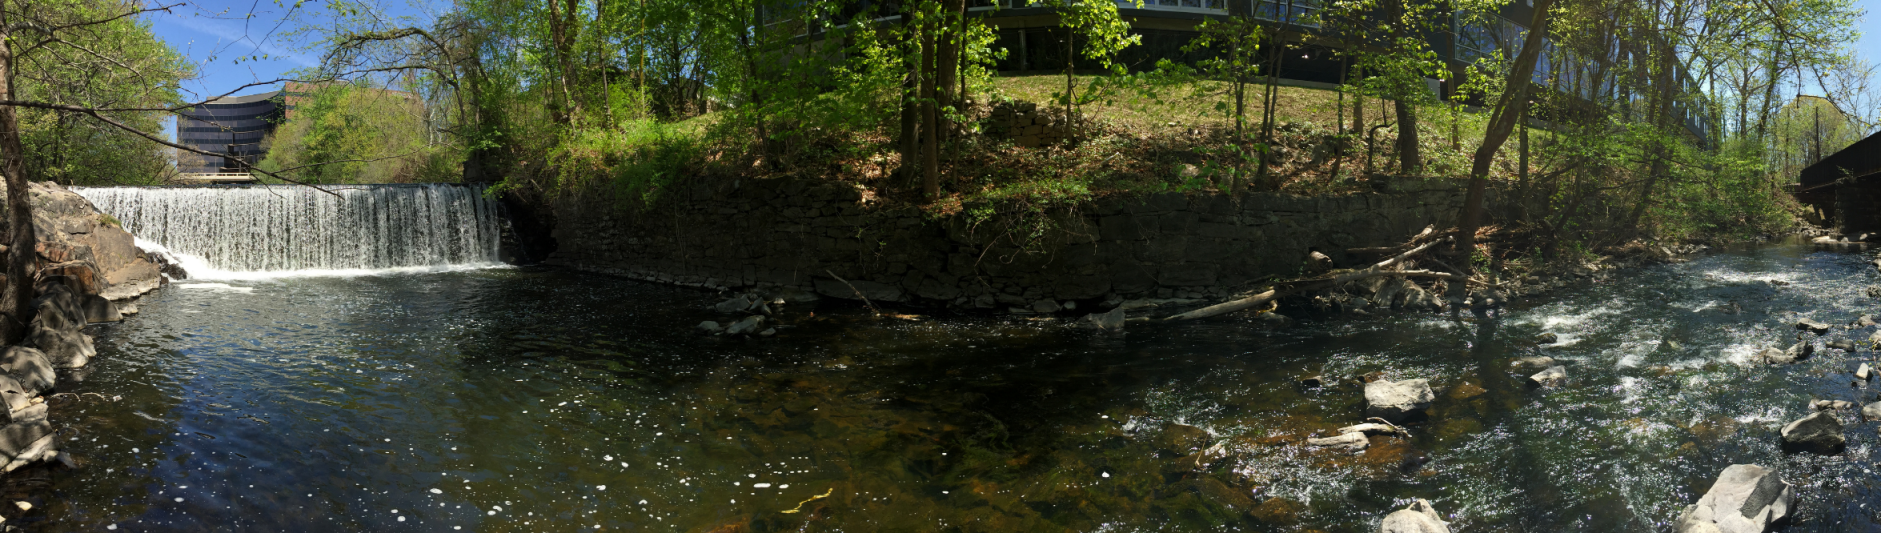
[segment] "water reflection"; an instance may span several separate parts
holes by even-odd
[[[1793,367],[1750,366],[1739,355],[1791,339],[1796,315],[1845,324],[1871,303],[1859,293],[1875,274],[1858,257],[1773,247],[1630,273],[1623,283],[1589,283],[1489,321],[1413,314],[1354,321],[1308,321],[1293,330],[1269,334],[1231,319],[1102,335],[1039,321],[978,317],[869,318],[862,309],[834,303],[789,308],[776,338],[744,340],[694,336],[715,295],[553,270],[507,269],[422,275],[231,282],[227,288],[169,289],[140,303],[143,315],[98,330],[101,356],[83,382],[67,380],[61,390],[81,395],[54,412],[83,468],[56,472],[32,526],[44,530],[417,530],[562,531],[603,529],[700,531],[851,530],[964,531],[1363,530],[1410,498],[1430,498],[1462,530],[1662,530],[1729,463],[1762,462],[1805,487],[1798,531],[1872,522],[1871,426],[1852,425],[1849,453],[1837,458],[1785,457],[1775,448],[1775,428],[1804,413],[1809,398],[1874,399],[1846,377],[1856,358],[1833,352]],[[1363,420],[1363,376],[1429,379],[1439,398],[1408,439],[1380,437],[1359,454],[1306,449],[1303,440]],[[1549,390],[1526,386],[1508,362],[1532,354],[1566,362],[1570,384]],[[1544,347],[1532,340],[1546,331],[1561,341]],[[1324,376],[1324,387],[1302,387],[1305,376]]]

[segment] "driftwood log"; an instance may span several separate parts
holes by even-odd
[[[1483,284],[1461,275],[1427,270],[1389,270],[1405,261],[1447,240],[1434,239],[1412,247],[1408,250],[1364,269],[1337,274],[1330,277],[1312,278],[1291,282],[1297,284],[1271,289],[1261,293],[1164,318],[1165,321],[1180,321],[1210,317],[1246,309],[1265,306],[1278,299],[1303,292],[1342,285],[1355,281],[1386,276],[1420,277]],[[1412,240],[1413,242],[1433,235],[1434,228],[1428,228]]]

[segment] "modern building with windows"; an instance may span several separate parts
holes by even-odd
[[[178,172],[187,175],[245,173],[249,165],[258,164],[267,154],[262,142],[285,118],[287,107],[279,91],[260,94],[219,98],[189,109],[179,114],[175,127],[178,143],[200,150],[225,155],[216,157],[193,153],[178,154]]]

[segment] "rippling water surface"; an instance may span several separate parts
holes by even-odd
[[[1802,487],[1797,532],[1875,529],[1875,425],[1846,416],[1851,446],[1842,457],[1784,456],[1775,443],[1780,424],[1805,415],[1810,398],[1875,401],[1873,389],[1850,383],[1858,357],[1835,352],[1783,368],[1748,364],[1755,349],[1788,342],[1799,315],[1843,325],[1878,306],[1861,290],[1878,278],[1861,256],[1774,247],[1637,270],[1533,299],[1493,321],[1422,315],[1307,321],[1288,331],[1267,334],[1233,318],[1104,334],[1022,319],[949,316],[876,319],[848,304],[792,305],[776,338],[737,340],[694,336],[689,326],[709,318],[713,294],[556,270],[510,269],[356,277],[178,283],[140,301],[142,313],[120,324],[93,326],[102,356],[60,385],[82,399],[54,410],[81,469],[56,472],[29,525],[40,530],[705,531],[1363,531],[1412,498],[1430,498],[1459,531],[1664,531],[1729,463],[1764,463]],[[1308,391],[1295,384],[1302,375],[1356,376],[1375,372],[1392,379],[1429,378],[1440,398],[1410,439],[1378,437],[1360,454],[1305,449],[1303,438],[1362,420],[1363,392],[1351,383]],[[1567,361],[1571,382],[1559,389],[1529,389],[1506,366],[1511,358],[1539,353]],[[1560,345],[1539,347],[1527,341],[1546,331],[1560,335]],[[1865,341],[1867,329],[1832,333]]]

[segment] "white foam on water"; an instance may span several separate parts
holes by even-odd
[[[254,287],[237,287],[222,283],[179,283],[171,286],[178,289],[204,289],[246,293],[253,293]]]

